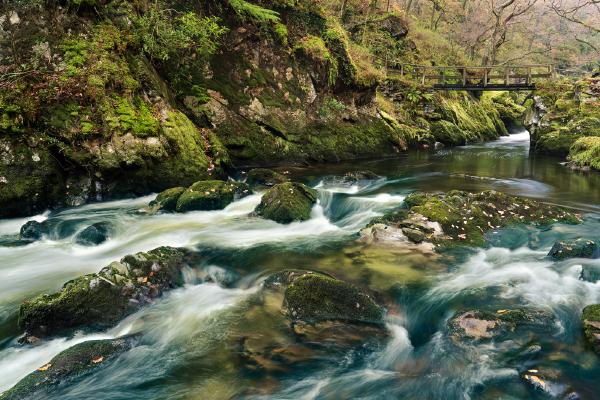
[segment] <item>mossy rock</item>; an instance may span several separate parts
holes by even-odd
[[[426,235],[427,240],[433,241],[446,246],[463,245],[474,245],[479,246],[485,244],[485,233],[490,230],[521,223],[543,225],[549,225],[557,222],[570,223],[577,223],[581,221],[580,216],[565,208],[547,204],[525,198],[507,195],[500,192],[490,190],[477,193],[472,193],[461,191],[451,191],[444,194],[437,194],[414,192],[405,199],[403,207],[390,212],[385,216],[374,219],[370,225],[374,223],[380,223],[400,228],[417,229]],[[433,234],[430,230],[429,222],[439,223],[444,235]]]
[[[86,246],[93,246],[98,245],[108,240],[110,234],[112,230],[112,226],[107,222],[101,222],[90,225],[86,228],[76,235],[75,239],[75,243]]]
[[[277,184],[288,182],[290,180],[285,176],[269,169],[261,168],[256,168],[251,170],[247,174],[246,183],[252,187],[271,187]]]
[[[581,319],[585,338],[587,342],[596,353],[600,355],[600,304],[595,304],[593,305],[588,305],[583,309]]]
[[[209,180],[207,181],[200,181],[193,184],[183,192],[177,200],[176,211],[181,212],[201,210],[205,211],[212,210],[221,210],[234,201],[252,193],[247,184],[238,182],[228,182],[216,180]]]
[[[0,395],[0,400],[16,400],[39,399],[51,395],[53,390],[59,385],[64,384],[73,379],[90,373],[109,364],[111,360],[135,346],[137,339],[131,336],[125,338],[85,341],[61,352],[47,363],[22,379],[12,388]]]
[[[60,291],[52,294],[43,294],[23,303],[19,310],[19,327],[25,331],[27,335],[40,336],[53,335],[69,329],[84,328],[95,330],[112,326],[125,316],[133,312],[146,303],[159,296],[165,291],[183,285],[181,270],[188,265],[188,254],[187,250],[168,247],[161,247],[147,252],[142,252],[126,256],[119,262],[113,262],[98,273],[84,275],[65,283]]]
[[[502,309],[494,311],[477,310],[459,311],[448,321],[449,334],[460,341],[471,340],[484,340],[491,339],[512,332],[519,327],[537,325],[540,327],[549,326],[552,322],[552,316],[544,312],[537,310],[515,309]]]
[[[171,188],[159,193],[155,199],[149,203],[149,206],[152,211],[165,211],[172,212],[176,210],[177,202],[180,197],[187,189],[183,187],[174,187],[176,188]]]
[[[600,246],[594,241],[588,239],[578,238],[578,239],[567,241],[556,241],[548,254],[548,256],[555,260],[563,260],[569,258],[595,258],[600,256]]]
[[[600,172],[600,136],[596,136],[586,137],[588,136],[580,138],[574,142],[569,151],[568,159],[571,166],[580,169],[593,169]]]
[[[267,191],[263,196],[260,204],[255,208],[255,213],[263,218],[270,219],[279,223],[290,223],[294,221],[304,221],[309,219],[313,205],[317,202],[317,191],[299,183],[291,183],[289,182],[276,185]]]
[[[440,142],[446,145],[452,146],[463,145],[466,143],[467,135],[458,126],[453,123],[449,121],[442,120],[431,124],[431,131],[436,141]]]
[[[306,273],[294,279],[285,290],[284,301],[284,306],[287,315],[292,321],[312,323],[335,320],[359,323],[383,324],[384,309],[377,304],[367,293],[348,283],[325,275],[314,273]]]

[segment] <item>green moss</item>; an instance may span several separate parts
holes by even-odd
[[[255,210],[256,214],[265,218],[273,220],[280,223],[289,223],[295,221],[304,221],[310,219],[311,210],[317,199],[317,192],[313,189],[301,184],[287,182],[275,185],[264,194],[260,203]]]
[[[446,237],[441,239],[447,244],[454,243],[480,246],[485,243],[484,233],[490,230],[514,224],[524,223],[546,225],[557,222],[572,223],[580,222],[579,216],[564,208],[550,205],[524,198],[511,196],[495,191],[485,191],[477,193],[470,193],[459,191],[451,191],[445,194],[425,194],[417,193],[409,195],[404,201],[412,214],[418,214],[440,224]]]
[[[149,206],[154,210],[169,211],[175,211],[178,199],[187,189],[183,187],[176,187],[174,188],[168,189],[158,194],[154,201],[150,202]]]
[[[177,200],[176,211],[181,212],[200,210],[219,210],[224,208],[231,203],[236,200],[252,193],[249,188],[245,183],[235,182],[227,182],[214,180],[196,182],[182,193]]]
[[[568,159],[571,164],[580,168],[590,167],[596,170],[600,171],[600,136],[595,137],[581,137],[570,147]]]
[[[284,306],[287,311],[287,315],[294,321],[299,321],[311,323],[330,320],[338,320],[352,322],[382,324],[384,311],[369,295],[350,284],[324,275],[312,273],[307,273],[295,279],[287,288],[284,297]]]
[[[58,354],[47,363],[18,382],[14,387],[0,395],[0,400],[21,400],[39,398],[49,395],[56,386],[67,381],[105,366],[109,363],[111,359],[128,350],[135,345],[135,339],[131,337],[125,338],[87,341],[76,345]]]
[[[154,136],[158,134],[159,128],[159,122],[150,110],[147,104],[139,97],[135,97],[132,101],[126,98],[115,97],[105,104],[103,111],[105,113],[104,118],[105,123],[108,130],[107,135],[115,133],[121,135],[130,132],[138,137]]]
[[[301,39],[295,47],[295,49],[303,54],[314,62],[325,65],[328,71],[328,84],[333,85],[338,77],[338,63],[336,58],[331,54],[324,41],[319,37],[311,35],[307,35]]]
[[[22,304],[19,310],[19,327],[29,335],[40,336],[52,335],[66,330],[79,328],[102,329],[113,325],[126,315],[134,311],[137,305],[141,305],[139,294],[143,293],[150,298],[158,296],[165,290],[182,285],[181,270],[185,264],[183,259],[187,253],[183,250],[165,247],[161,247],[146,253],[139,253],[124,257],[120,263],[114,263],[104,268],[100,273],[84,275],[66,283],[59,292],[52,294],[43,294]]]

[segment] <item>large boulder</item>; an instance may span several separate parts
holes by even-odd
[[[317,191],[299,183],[291,183],[289,182],[276,185],[267,191],[263,196],[260,203],[255,210],[256,214],[265,218],[281,223],[289,223],[295,221],[304,221],[309,219],[313,205],[317,202]]]
[[[600,256],[600,246],[594,241],[587,239],[579,238],[574,240],[556,241],[548,254],[548,256],[555,260],[563,260],[569,258],[595,258]]]
[[[228,182],[216,180],[209,180],[207,181],[200,181],[195,183],[185,190],[179,197],[176,204],[176,211],[180,212],[200,210],[219,210],[224,208],[235,200],[240,199],[252,193],[247,184],[233,181]]]
[[[180,286],[184,283],[181,271],[187,265],[190,258],[187,250],[168,247],[161,247],[147,252],[142,252],[126,256],[119,262],[113,262],[98,273],[81,276],[64,284],[61,290],[52,294],[44,294],[23,303],[19,311],[19,327],[24,330],[27,336],[46,336],[56,334],[65,330],[85,327],[91,329],[102,329],[112,326],[125,316],[135,311],[143,305],[151,302],[165,291]]]
[[[257,168],[249,171],[246,176],[246,183],[252,187],[271,187],[277,184],[288,182],[289,180],[286,176],[268,169],[262,168]]]
[[[61,352],[47,363],[20,380],[14,387],[0,395],[0,400],[22,400],[47,398],[57,386],[66,382],[76,377],[88,374],[99,368],[108,364],[114,358],[133,347],[137,341],[135,337],[130,336],[125,338],[86,341]]]
[[[84,229],[76,235],[75,240],[76,243],[81,245],[88,246],[93,246],[98,245],[106,241],[110,234],[112,228],[110,224],[106,222],[100,222],[91,225]]]
[[[25,240],[33,241],[41,239],[43,235],[48,234],[49,230],[46,222],[40,222],[33,220],[25,223],[20,229],[20,233],[19,235],[20,239]]]
[[[600,354],[600,304],[595,304],[593,305],[588,305],[583,309],[581,319],[585,337],[586,341],[597,354]]]
[[[155,199],[149,203],[149,206],[152,211],[165,211],[172,212],[176,210],[177,202],[182,194],[187,190],[183,187],[174,187],[176,188],[171,188],[159,193]]]

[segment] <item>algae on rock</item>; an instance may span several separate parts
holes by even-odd
[[[317,202],[317,191],[302,184],[297,183],[285,182],[274,186],[264,194],[259,205],[255,209],[256,214],[265,218],[273,220],[277,222],[286,224],[295,221],[304,221],[309,219],[313,205]]]

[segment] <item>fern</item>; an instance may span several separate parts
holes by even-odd
[[[255,22],[261,23],[268,22],[272,22],[276,23],[280,22],[279,14],[275,11],[261,7],[257,5],[250,3],[245,0],[229,0],[229,4],[240,18],[247,18]]]

